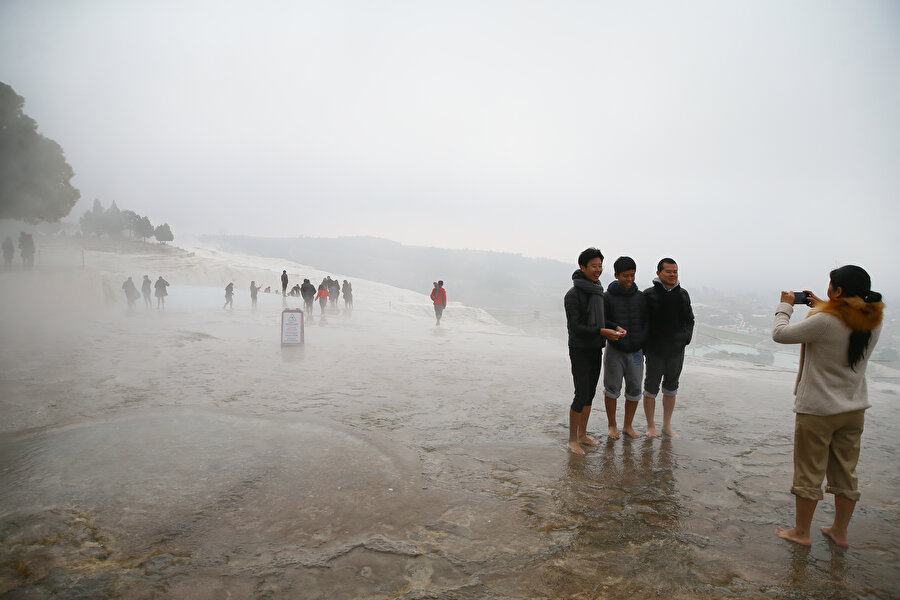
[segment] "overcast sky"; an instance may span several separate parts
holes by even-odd
[[[829,268],[854,262],[871,270],[876,288],[900,290],[894,264],[900,248],[900,2],[885,0],[585,2],[465,1],[306,2],[3,0],[0,4],[0,79],[26,98],[25,110],[65,151],[83,198],[71,213],[76,219],[98,198],[169,224],[178,233],[220,233],[277,236],[371,235],[416,245],[505,251],[571,261],[587,245],[600,246],[609,260],[628,253],[639,261],[639,281],[649,281],[657,259],[668,254],[678,259],[684,285],[772,290],[826,285]]]

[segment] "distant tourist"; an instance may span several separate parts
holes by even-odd
[[[223,309],[226,308],[233,309],[233,305],[234,285],[231,281],[225,288],[225,304],[223,305]]]
[[[825,491],[834,495],[835,508],[832,526],[820,528],[824,535],[841,547],[848,547],[848,526],[860,495],[856,470],[864,424],[864,412],[870,405],[867,398],[866,365],[881,334],[884,304],[880,293],[871,290],[871,278],[865,270],[855,265],[847,265],[831,271],[827,293],[828,301],[823,301],[807,290],[806,297],[792,292],[782,292],[775,316],[772,337],[778,343],[801,344],[799,369],[794,390],[795,398],[794,407],[795,417],[793,458],[794,470],[791,493],[795,495],[795,526],[790,529],[777,528],[777,533],[781,538],[806,546],[811,546],[810,529],[817,502],[823,498],[821,483],[827,479]],[[796,324],[790,324],[794,304],[806,302],[812,307],[807,317]]]
[[[658,263],[657,274],[652,286],[643,291],[648,304],[649,330],[644,349],[646,360],[646,369],[644,385],[644,408],[648,429],[646,434],[650,437],[658,437],[654,421],[656,398],[662,385],[663,401],[663,417],[662,432],[670,436],[676,436],[671,424],[681,372],[683,367],[685,347],[691,342],[695,321],[689,294],[679,285],[677,264],[672,258],[663,258]]]
[[[312,315],[313,305],[316,294],[316,289],[308,278],[303,280],[303,283],[300,287],[300,292],[303,299],[307,314]]]
[[[564,295],[564,307],[566,316],[568,336],[568,347],[574,386],[574,396],[569,413],[569,431],[568,448],[573,454],[584,455],[581,444],[596,446],[600,444],[587,435],[587,427],[601,371],[602,352],[606,339],[617,340],[626,334],[622,327],[615,330],[607,327],[604,308],[603,288],[599,281],[603,268],[603,254],[599,249],[591,247],[584,250],[578,257],[578,269],[572,275],[573,287]]]
[[[7,270],[10,270],[12,266],[12,262],[14,255],[15,248],[11,237],[6,236],[2,244],[2,250],[5,266]]]
[[[271,293],[271,286],[267,286],[264,291],[264,293]]]
[[[152,308],[151,295],[152,287],[152,283],[147,274],[143,276],[141,291],[143,298],[145,302],[145,309],[149,309]]]
[[[157,309],[165,309],[165,299],[168,294],[167,289],[169,283],[160,276],[155,283],[155,295],[157,299]]]
[[[447,298],[446,291],[443,286],[443,280],[433,282],[433,288],[430,297],[433,302],[436,321],[436,326],[440,326],[442,314],[447,304]]]
[[[300,284],[295,284],[295,285],[291,290],[290,295],[293,297],[299,297],[301,288]]]
[[[288,276],[285,269],[283,272],[281,276],[282,290],[283,297],[285,297],[287,293],[287,288],[289,280],[288,281]]]
[[[611,340],[607,346],[603,361],[603,384],[608,425],[608,437],[616,440],[620,437],[616,422],[616,410],[617,400],[622,390],[623,378],[625,383],[625,412],[622,432],[632,438],[641,437],[633,428],[633,420],[642,396],[643,357],[642,348],[648,333],[648,310],[645,296],[635,283],[636,263],[631,257],[623,256],[614,261],[615,281],[610,283],[604,295],[604,308],[607,327],[624,330],[627,334],[616,340]]]
[[[329,296],[329,292],[325,283],[319,285],[317,294],[315,299],[319,301],[322,316],[324,317]]]
[[[353,304],[352,291],[352,286],[347,280],[343,280],[342,291],[344,299],[346,309],[352,309]]]
[[[258,300],[258,293],[262,286],[256,286],[255,281],[251,281],[250,286],[250,293],[252,308],[256,309]]]
[[[140,296],[140,295],[131,277],[128,277],[126,281],[123,283],[122,288],[126,296],[127,303],[129,309],[134,309],[136,301]]]
[[[328,287],[330,304],[335,307],[340,296],[341,291],[341,287],[340,282],[336,279],[331,279],[329,276],[329,282]]]
[[[32,235],[21,231],[18,242],[18,245],[22,259],[24,269],[29,270],[33,268],[34,263],[35,245]]]

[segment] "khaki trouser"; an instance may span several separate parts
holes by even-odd
[[[856,470],[860,449],[860,441],[864,423],[864,410],[826,416],[797,414],[795,422],[794,451],[794,475],[791,493],[807,499],[821,500],[823,496],[821,486],[823,479],[827,478],[826,492],[858,501],[860,497]]]

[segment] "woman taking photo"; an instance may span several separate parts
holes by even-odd
[[[867,363],[880,335],[884,304],[879,293],[871,291],[871,281],[867,272],[858,266],[848,265],[831,271],[826,302],[809,292],[806,302],[813,308],[805,320],[790,325],[795,297],[793,292],[783,292],[776,312],[772,338],[779,343],[801,343],[800,364],[795,387],[794,475],[791,490],[796,499],[795,526],[791,529],[778,528],[777,533],[781,538],[807,546],[811,545],[810,528],[817,502],[823,498],[821,483],[827,478],[826,492],[835,495],[835,514],[832,526],[821,528],[822,532],[839,546],[848,547],[847,528],[856,504],[860,496],[856,471],[865,411],[869,406],[865,376]]]

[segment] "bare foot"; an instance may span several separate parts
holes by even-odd
[[[586,435],[582,435],[584,436],[579,437],[578,442],[589,445],[594,446],[599,446],[600,444],[591,438]]]
[[[651,427],[647,429],[647,434],[646,432],[647,437],[654,438],[659,437],[659,435],[656,430],[655,428]]]
[[[623,432],[632,438],[637,438],[641,437],[640,434],[635,431],[633,427],[629,426],[625,427],[623,427]]]
[[[620,439],[620,435],[618,429],[614,426],[610,426],[607,433],[608,437],[615,440]]]
[[[678,434],[676,434],[670,425],[669,427],[663,427],[662,430],[663,433],[671,437],[678,437]]]
[[[568,444],[569,451],[577,455],[585,456],[584,450],[581,447],[577,441],[569,441]]]
[[[779,537],[786,540],[791,541],[803,546],[811,546],[811,541],[808,535],[804,537],[800,536],[796,533],[796,528],[786,529],[778,527],[776,532]]]
[[[833,542],[840,547],[844,548],[848,548],[849,544],[845,536],[839,536],[835,534],[832,527],[824,527],[824,526],[820,528],[823,534],[827,537]]]

